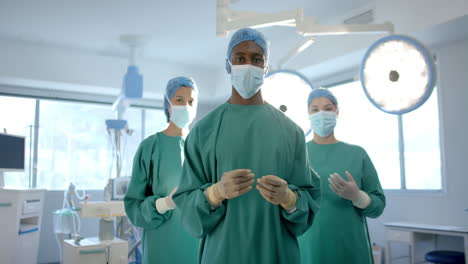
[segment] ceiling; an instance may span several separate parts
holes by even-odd
[[[219,66],[223,64],[228,39],[217,38],[215,33],[216,9],[216,0],[195,1],[191,0],[156,1],[152,0],[131,1],[117,0],[93,1],[89,0],[75,1],[51,0],[36,1],[30,0],[1,0],[0,5],[0,39],[27,42],[64,48],[118,56],[126,56],[127,50],[119,41],[120,34],[142,34],[151,37],[151,41],[142,52],[143,57],[161,61],[167,61],[189,65]],[[372,0],[288,0],[259,0],[253,1],[235,0],[231,7],[236,10],[245,10],[259,12],[276,12],[303,7],[306,15],[317,16],[319,22],[342,15],[352,10],[373,2]],[[300,38],[292,28],[270,28],[264,30],[272,44],[272,49],[285,54],[289,51],[285,47],[291,48]]]

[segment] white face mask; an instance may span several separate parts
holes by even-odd
[[[321,137],[326,137],[330,135],[334,130],[335,126],[336,126],[337,116],[336,112],[324,111],[320,111],[320,112],[310,115],[309,116],[310,121],[311,123],[311,127],[314,132]]]
[[[239,95],[245,99],[248,99],[254,96],[259,90],[264,81],[265,72],[263,68],[257,67],[249,64],[241,65],[231,65],[231,81],[233,86],[239,94]]]
[[[171,106],[171,110],[170,119],[176,126],[180,128],[184,128],[188,126],[194,119],[196,115],[196,106],[180,105],[173,105],[170,100],[168,100]]]

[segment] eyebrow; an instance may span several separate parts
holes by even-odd
[[[333,106],[333,104],[328,104],[324,105],[324,107],[329,106]],[[315,105],[311,105],[311,107],[319,108],[318,107],[320,106]]]
[[[234,53],[233,52],[232,56],[236,56],[247,55],[247,53],[245,52],[239,51]],[[254,56],[259,56],[263,58],[265,55],[261,53],[255,52],[250,53]]]

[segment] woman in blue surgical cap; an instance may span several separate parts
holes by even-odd
[[[197,262],[198,246],[198,241],[185,232],[181,225],[180,212],[173,201],[172,197],[178,187],[181,175],[182,164],[184,159],[183,154],[184,137],[188,126],[193,120],[196,114],[197,86],[193,79],[185,77],[177,77],[169,81],[165,92],[164,109],[169,125],[166,129],[147,138],[141,143],[134,159],[131,181],[124,200],[126,213],[132,223],[136,226],[143,228],[142,242],[143,250],[143,263],[193,263]]]
[[[335,96],[327,89],[314,89],[311,93],[308,100],[308,111],[312,129],[314,133],[313,139],[307,143],[307,148],[311,167],[319,178],[321,190],[320,209],[317,214],[313,225],[300,239],[302,263],[306,264],[327,263],[368,264],[373,263],[372,250],[367,227],[366,217],[376,218],[381,215],[385,207],[385,197],[375,169],[371,160],[365,150],[361,147],[340,141],[335,137],[334,132],[338,114],[338,102]]]

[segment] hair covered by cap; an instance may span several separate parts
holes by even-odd
[[[248,28],[242,28],[235,32],[232,36],[228,46],[226,64],[226,69],[229,74],[230,72],[230,68],[229,61],[231,57],[233,48],[240,44],[241,42],[248,41],[252,41],[259,45],[263,49],[266,60],[268,62],[269,54],[269,44],[265,37],[261,32],[254,29]]]
[[[309,95],[308,102],[308,107],[315,98],[324,97],[328,98],[331,102],[337,106],[338,106],[338,103],[336,98],[333,94],[329,89],[321,88],[316,88],[318,89],[313,89],[311,93]]]

